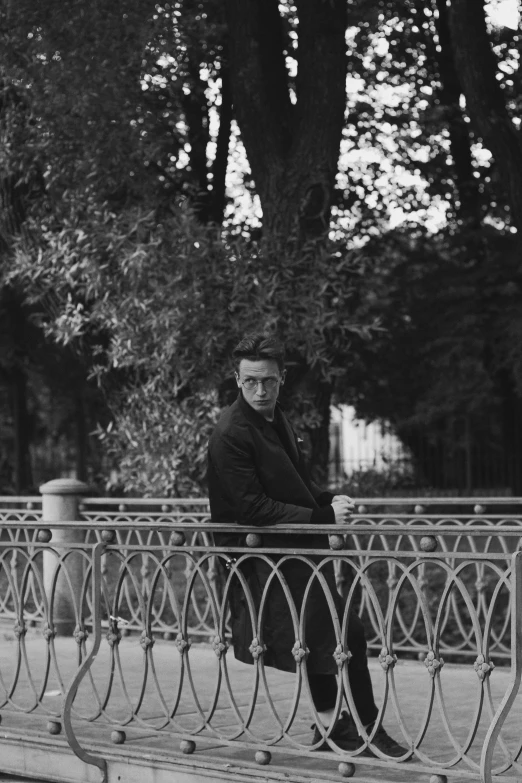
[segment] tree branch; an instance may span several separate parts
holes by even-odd
[[[223,57],[221,67],[221,96],[220,121],[216,144],[216,152],[212,167],[212,191],[209,198],[208,220],[219,225],[222,223],[226,200],[226,192],[225,188],[229,149],[232,115],[232,104],[230,88],[229,66]]]
[[[253,175],[260,193],[264,190],[264,173],[268,168],[281,166],[291,143],[292,109],[288,87],[288,77],[284,53],[285,47],[282,21],[278,8],[277,0],[226,0],[226,7],[230,38],[230,73],[234,110],[247,151]]]
[[[440,48],[436,53],[441,86],[438,92],[439,102],[444,109],[448,125],[451,151],[455,174],[455,185],[458,201],[455,211],[459,222],[472,228],[479,228],[481,224],[481,199],[477,180],[474,176],[469,130],[469,126],[464,120],[463,112],[460,106],[460,98],[462,91],[452,49],[448,17],[448,9],[446,0],[436,0],[438,15],[435,22]]]
[[[522,137],[510,118],[502,91],[496,78],[497,64],[488,36],[485,17],[484,0],[452,0],[449,16],[452,43],[456,64],[470,117],[483,141],[492,153],[504,181],[511,207],[513,223],[522,235]]]

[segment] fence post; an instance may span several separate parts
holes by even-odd
[[[84,542],[85,532],[79,528],[79,504],[82,498],[89,490],[88,485],[75,479],[63,478],[49,481],[41,486],[43,522],[51,527],[53,535],[48,549],[43,550],[43,578],[45,591],[52,614],[52,624],[57,635],[71,635],[77,623],[77,617],[81,612],[80,599],[84,573],[84,560],[80,554],[69,555],[63,563],[58,559],[66,554],[70,543],[80,543]],[[70,528],[53,529],[52,522],[70,522]],[[58,566],[59,570],[53,592],[53,584]]]

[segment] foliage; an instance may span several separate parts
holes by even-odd
[[[396,231],[364,248],[366,262],[371,269],[370,284],[364,298],[367,314],[380,313],[383,332],[359,353],[344,394],[352,400],[360,417],[388,420],[405,443],[414,449],[442,449],[437,468],[451,474],[457,470],[451,463],[469,447],[470,439],[478,453],[476,468],[480,472],[488,463],[491,476],[499,474],[504,434],[501,413],[503,392],[498,383],[499,375],[513,371],[520,384],[520,345],[512,338],[520,323],[517,291],[518,257],[514,240],[493,229],[482,234],[478,248],[473,234],[462,245],[462,237],[440,232],[433,237],[423,231]],[[436,486],[441,486],[442,477],[433,474],[424,476]]]
[[[386,469],[379,469],[372,468],[354,470],[345,483],[337,489],[341,493],[345,493],[356,499],[365,498],[385,498],[391,495],[410,494],[412,490],[420,491],[418,482],[412,471],[408,466],[390,464]]]
[[[59,202],[64,192],[77,192],[80,201],[93,193],[110,201],[113,209],[138,200],[158,207],[200,186],[193,149],[203,146],[203,170],[206,166],[205,147],[211,141],[208,114],[214,100],[205,94],[209,75],[203,81],[199,69],[206,68],[216,79],[219,69],[224,31],[220,4],[214,0],[185,0],[163,7],[150,0],[125,0],[94,4],[80,0],[69,6],[54,0],[23,0],[0,8],[2,56],[0,63],[0,115],[4,144],[0,154],[1,170],[12,172],[33,186],[38,182],[49,213],[60,210]],[[196,143],[197,132],[205,136]]]
[[[206,441],[219,409],[217,391],[231,368],[227,363],[230,350],[245,331],[276,330],[286,341],[294,361],[316,369],[325,380],[345,375],[353,337],[364,338],[371,333],[371,322],[362,325],[357,312],[356,288],[364,271],[358,255],[334,245],[311,245],[306,251],[285,259],[265,257],[239,238],[226,243],[216,229],[197,222],[189,208],[179,209],[159,225],[152,214],[135,209],[118,214],[93,206],[88,224],[84,213],[80,227],[72,218],[58,231],[43,223],[31,225],[31,240],[20,242],[8,281],[22,287],[43,328],[54,340],[90,353],[92,370],[105,390],[114,413],[114,425],[105,435],[121,472],[126,489],[144,493],[180,495],[200,491],[203,482]]]
[[[347,93],[346,119],[338,177],[337,212],[340,226],[357,220],[358,234],[370,237],[385,233],[391,219],[439,227],[447,223],[455,230],[459,225],[461,201],[477,200],[481,218],[503,225],[510,223],[509,206],[499,173],[484,143],[477,135],[460,103],[461,91],[449,41],[443,38],[441,12],[446,4],[438,0],[420,3],[416,0],[370,2],[364,0],[353,5],[349,29],[349,89]],[[491,43],[499,63],[496,73],[512,117],[519,117],[520,73],[517,69],[518,51],[517,31],[504,27],[490,27]],[[464,194],[460,192],[462,185],[459,158],[469,155],[471,169]],[[453,143],[456,128],[466,141],[460,150]],[[468,212],[475,206],[467,202],[465,207]]]

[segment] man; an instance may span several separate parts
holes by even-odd
[[[270,532],[270,524],[342,524],[348,520],[354,508],[350,498],[322,491],[309,477],[296,437],[277,400],[281,386],[285,382],[284,347],[274,338],[258,334],[244,337],[233,352],[236,368],[235,376],[239,390],[238,398],[222,415],[209,441],[208,466],[209,495],[212,521],[218,523],[236,523],[263,527],[262,546],[290,550],[300,548],[328,549],[328,541],[324,535],[284,535]],[[241,567],[242,578],[247,586],[246,592],[236,576],[229,591],[234,653],[239,660],[251,664],[261,648],[265,665],[292,672],[296,671],[295,643],[299,640],[281,579],[272,579],[263,604],[262,597],[273,569],[261,557],[250,557]],[[338,665],[333,654],[338,643],[325,591],[316,577],[307,597],[305,614],[307,658],[306,664],[311,695],[321,723],[327,729],[334,718],[338,687],[337,683]],[[353,612],[349,616],[347,643],[352,656],[348,665],[350,687],[359,718],[369,734],[378,715],[367,663],[364,629],[359,617]],[[299,614],[311,574],[311,567],[303,560],[288,558],[279,567]],[[363,744],[353,718],[344,711],[328,736],[341,748],[354,751]],[[394,741],[381,727],[376,732],[372,745],[383,754],[397,758],[405,755],[407,750]],[[321,569],[338,614],[342,618],[341,600],[336,590],[332,563]],[[222,534],[216,537],[220,547],[244,545],[244,536]],[[249,604],[250,596],[257,614],[262,604],[262,639],[256,639],[258,634]],[[313,744],[328,750],[327,742],[322,742],[324,731],[315,726]],[[309,561],[320,564],[322,556],[310,556]],[[284,555],[274,553],[272,561],[280,561]]]

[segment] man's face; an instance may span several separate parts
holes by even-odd
[[[239,371],[236,375],[236,381],[241,389],[245,400],[251,407],[266,418],[272,420],[276,403],[279,393],[280,385],[284,382],[285,370],[281,373],[275,360],[266,360],[250,361],[246,359],[242,359],[239,366]]]

